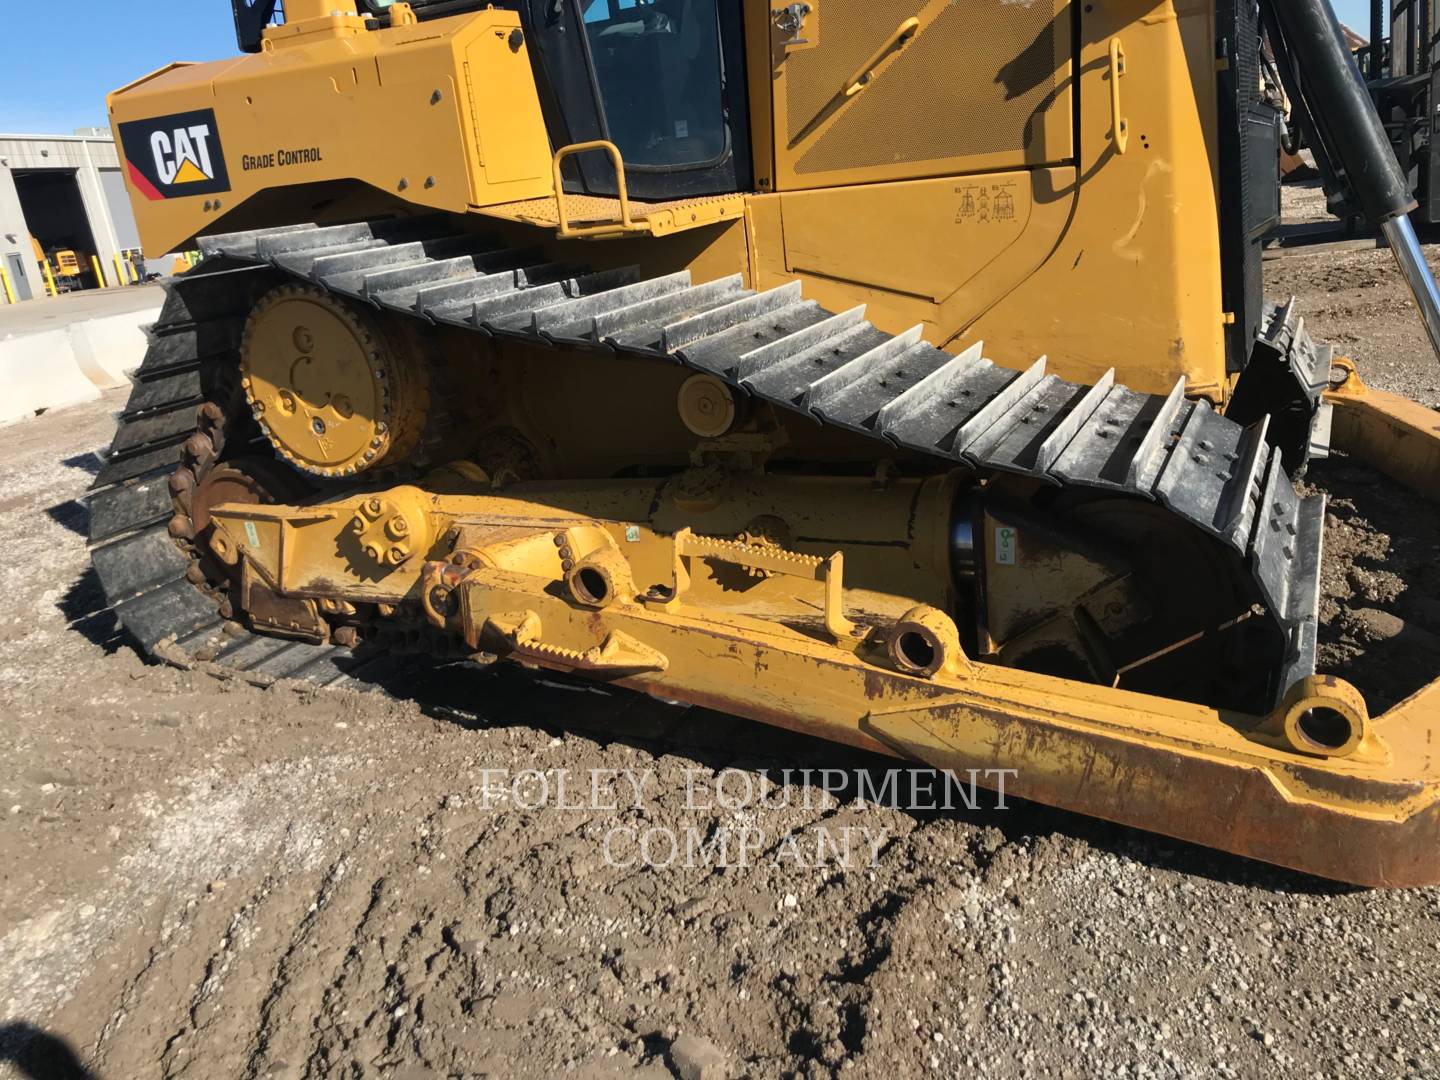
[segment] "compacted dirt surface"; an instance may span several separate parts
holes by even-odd
[[[1290,255],[1265,261],[1266,294],[1274,300],[1297,296],[1310,333],[1318,340],[1331,342],[1339,353],[1357,361],[1368,383],[1405,395],[1430,406],[1440,405],[1440,362],[1436,361],[1391,252],[1364,240],[1357,240],[1294,248]],[[1286,225],[1324,222],[1338,230],[1342,224],[1326,215],[1324,196],[1317,181],[1283,187]],[[1433,270],[1440,267],[1440,244],[1430,242],[1425,249]],[[1426,240],[1440,239],[1427,233]]]
[[[85,492],[123,396],[0,429],[0,685],[5,749],[0,774],[0,1078],[140,1077],[989,1076],[1436,1075],[1440,1070],[1440,890],[1364,892],[1060,812],[982,794],[975,809],[906,811],[875,795],[892,763],[708,713],[532,677],[514,670],[452,667],[369,691],[256,686],[143,663],[106,613],[84,552]],[[1306,483],[1331,495],[1322,662],[1360,684],[1377,712],[1440,672],[1440,556],[1436,510],[1339,458],[1313,467]],[[1383,251],[1272,262],[1272,292],[1300,294],[1314,329],[1357,357],[1375,383],[1440,401],[1440,377]]]

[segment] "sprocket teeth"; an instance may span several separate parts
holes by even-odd
[[[242,332],[239,367],[244,398],[261,429],[283,461],[302,472],[325,478],[348,477],[384,464],[402,461],[421,444],[430,404],[429,372],[424,359],[371,324],[369,314],[357,312],[345,301],[314,285],[283,285],[272,290],[255,304]],[[302,396],[284,383],[293,377],[291,367],[258,354],[265,317],[277,317],[276,308],[301,300],[318,306],[341,325],[340,348],[346,336],[359,348],[360,362],[374,380],[368,389],[327,391],[326,395],[342,393],[354,400],[372,399],[375,413],[369,417],[351,407],[333,417],[325,416],[330,431],[350,431],[342,443],[357,447],[324,461],[326,443],[311,436],[304,418],[316,408],[296,411],[292,399],[289,414],[272,407],[269,397],[280,398],[280,389],[297,398]],[[369,431],[354,431],[361,425],[369,425]],[[278,369],[267,374],[267,366]]]

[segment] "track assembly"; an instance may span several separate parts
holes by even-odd
[[[317,476],[348,476],[398,456],[418,439],[426,395],[418,367],[348,307],[348,300],[495,337],[555,348],[592,348],[677,362],[698,373],[682,393],[682,414],[709,432],[727,427],[738,402],[751,398],[805,413],[815,420],[989,473],[1028,476],[1052,485],[1150,499],[1247,557],[1258,591],[1290,642],[1283,672],[1274,681],[1276,700],[1313,671],[1323,497],[1300,498],[1267,442],[1263,421],[1245,430],[1184,395],[1183,380],[1165,397],[1136,393],[1106,378],[1089,388],[1048,375],[1043,358],[1019,373],[984,358],[979,344],[955,357],[923,342],[918,329],[894,337],[865,322],[863,309],[834,314],[801,296],[798,282],[757,294],[735,278],[693,286],[687,272],[643,281],[633,268],[588,274],[446,231],[443,221],[422,219],[326,227],[299,226],[201,239],[208,260],[174,286],[98,489],[97,505],[137,498],[121,485],[170,466],[194,428],[202,372],[238,347],[245,394],[264,436],[293,466]],[[212,294],[227,314],[198,322],[189,306]],[[265,288],[262,266],[291,275],[296,284]],[[1271,321],[1297,322],[1289,307],[1274,308]]]
[[[1266,439],[1265,421],[1243,428],[1184,395],[1183,379],[1164,397],[1118,387],[1110,374],[1089,388],[1049,375],[1043,357],[1021,372],[995,365],[977,344],[957,357],[923,342],[919,327],[895,337],[865,321],[863,307],[835,314],[802,297],[798,281],[759,293],[745,288],[738,276],[695,285],[687,272],[643,280],[635,268],[586,273],[448,232],[442,220],[424,219],[324,227],[292,227],[201,239],[202,252],[238,264],[270,265],[313,287],[422,320],[542,346],[597,349],[670,360],[708,377],[684,395],[687,416],[706,430],[726,421],[734,400],[755,399],[797,411],[830,425],[990,473],[1020,474],[1057,486],[1106,491],[1159,501],[1171,512],[1247,556],[1261,596],[1290,641],[1284,670],[1275,681],[1277,699],[1314,669],[1323,498],[1300,498]],[[1286,326],[1293,349],[1312,349],[1292,305],[1272,308],[1270,338]],[[730,402],[717,392],[732,386]]]

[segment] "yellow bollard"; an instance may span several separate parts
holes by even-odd
[[[113,255],[113,260],[116,272],[117,287],[122,287],[129,284],[129,280],[124,270],[120,255],[117,253]]]
[[[102,265],[97,256],[92,255],[92,266],[97,279],[97,287],[103,289],[109,287],[104,274]]]
[[[42,264],[44,274],[49,294],[52,299],[59,296],[58,286],[57,286],[48,257]]]
[[[3,287],[4,294],[9,305],[14,305],[18,302],[8,273],[4,267],[0,267],[0,287]]]

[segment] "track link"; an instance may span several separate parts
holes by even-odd
[[[409,317],[557,349],[584,348],[656,359],[717,376],[748,394],[818,421],[952,463],[1153,500],[1246,558],[1258,592],[1289,641],[1277,693],[1314,672],[1324,497],[1301,497],[1266,439],[1267,420],[1244,428],[1185,396],[1183,378],[1164,396],[1138,393],[1115,383],[1113,370],[1090,388],[1059,379],[1040,358],[1021,372],[994,364],[977,344],[956,356],[924,342],[920,326],[894,336],[866,321],[863,306],[836,314],[803,297],[799,281],[756,293],[737,276],[696,285],[686,272],[644,279],[636,267],[594,272],[450,230],[442,219],[333,226],[296,226],[203,238],[203,264],[172,284],[113,445],[91,495],[91,556],[111,605],[147,652],[173,659],[199,658],[265,677],[298,677],[325,684],[359,675],[381,656],[267,638],[232,637],[216,645],[225,624],[211,599],[186,579],[189,561],[166,527],[175,512],[167,477],[218,425],[213,389],[234,367],[245,313],[257,278],[298,280]],[[1293,304],[1271,309],[1266,333],[1288,332],[1292,349],[1309,347]]]

